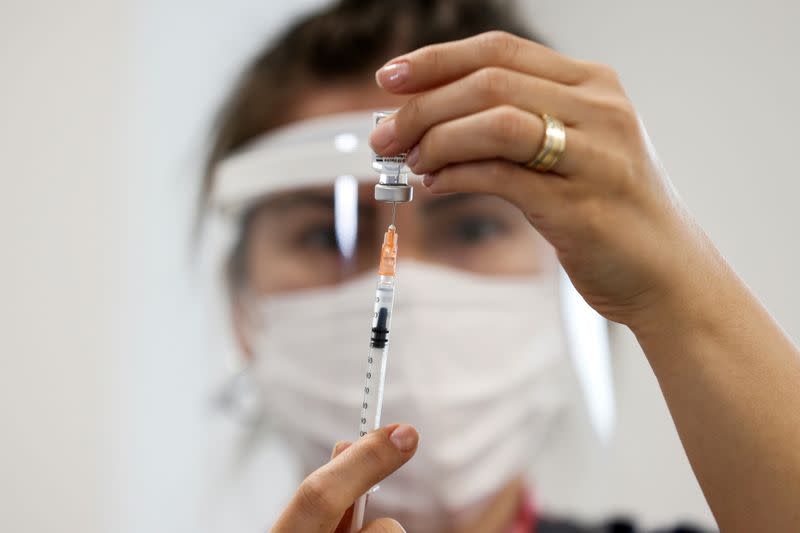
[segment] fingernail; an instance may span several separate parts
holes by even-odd
[[[407,533],[407,531],[400,523],[393,519],[391,521],[393,527],[402,533]]]
[[[377,152],[385,149],[396,139],[396,126],[394,118],[389,118],[380,122],[375,129],[371,132],[369,140],[371,145]]]
[[[351,445],[352,443],[348,441],[338,441],[334,446],[332,451],[331,458],[332,459],[336,457]]]
[[[390,435],[390,440],[399,451],[404,452],[409,452],[416,446],[418,438],[416,431],[413,427],[405,424],[401,424],[394,429]]]
[[[419,159],[419,145],[415,145],[412,149],[407,156],[407,166],[411,167],[415,166]]]
[[[377,71],[375,76],[377,84],[382,88],[387,89],[394,89],[398,88],[409,78],[410,68],[408,61],[400,61],[398,62],[389,64],[384,66]]]
[[[436,177],[435,174],[425,174],[423,177],[422,182],[425,187],[430,187],[433,183]]]

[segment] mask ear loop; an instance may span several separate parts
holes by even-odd
[[[242,368],[226,381],[212,399],[214,407],[242,425],[248,427],[258,425],[264,414],[260,399],[260,394],[256,385],[252,370],[253,362],[249,361],[244,364]]]
[[[258,387],[253,368],[254,360],[249,358],[243,365],[241,369],[224,383],[213,398],[213,406],[215,410],[223,414],[226,420],[232,421],[237,428],[235,440],[233,441],[234,451],[231,456],[231,468],[235,471],[242,471],[250,466],[249,460],[265,443],[264,438],[274,435],[263,404],[261,392]]]
[[[229,296],[237,301],[231,301],[231,322],[230,326],[237,338],[236,363],[239,369],[234,371],[233,375],[227,378],[212,400],[213,406],[244,426],[250,427],[258,425],[264,414],[261,399],[261,395],[254,376],[254,367],[257,362],[246,346],[247,339],[255,328],[260,326],[252,312],[254,299],[246,288],[242,288],[240,294]]]
[[[237,353],[238,370],[227,378],[212,397],[212,407],[236,426],[236,430],[230,467],[235,471],[244,471],[250,467],[249,459],[265,446],[265,438],[272,438],[275,434],[266,408],[262,390],[259,385],[256,372],[257,365],[261,363],[252,352],[247,354]],[[240,323],[238,335],[251,337],[256,328],[264,327],[263,318],[255,312],[257,299],[250,289],[244,286],[236,297],[239,301],[230,305],[239,307]]]
[[[248,339],[252,331],[261,325],[256,324],[256,316],[253,312],[255,299],[247,285],[246,270],[240,262],[243,260],[251,215],[250,211],[242,213],[234,219],[220,215],[218,221],[225,234],[221,236],[217,245],[218,259],[212,262],[219,283],[224,288],[220,297],[228,303],[228,330],[231,335],[231,364],[236,370],[226,378],[216,392],[212,394],[211,402],[214,409],[221,412],[244,427],[256,427],[265,416],[253,370],[255,361],[249,346]]]

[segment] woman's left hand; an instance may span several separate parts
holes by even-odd
[[[424,181],[432,192],[478,192],[498,195],[517,205],[544,237],[554,245],[563,266],[588,303],[608,318],[635,328],[643,323],[658,323],[665,314],[663,307],[683,305],[687,294],[692,294],[698,270],[690,271],[690,265],[713,262],[717,256],[676,199],[635,112],[614,71],[608,67],[566,57],[546,47],[506,33],[492,32],[459,41],[429,46],[389,61],[376,75],[379,85],[392,93],[413,94],[407,103],[374,131],[370,141],[377,153],[391,155],[410,150],[408,161],[415,174],[427,174]],[[543,174],[524,166],[538,153],[545,131],[542,115],[547,113],[566,124],[566,151],[551,172]]]

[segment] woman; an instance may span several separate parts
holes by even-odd
[[[657,377],[690,462],[722,531],[794,531],[800,518],[800,358],[797,350],[728,266],[679,201],[615,73],[608,67],[565,57],[531,40],[508,11],[479,2],[344,1],[299,22],[253,63],[223,110],[210,159],[206,195],[242,215],[241,230],[228,265],[237,338],[263,389],[267,417],[282,431],[309,472],[272,531],[347,531],[354,499],[381,482],[368,507],[374,518],[365,531],[427,531],[581,531],[575,526],[546,520],[532,512],[521,474],[557,415],[564,372],[553,275],[557,259],[585,300],[606,318],[628,326],[637,337]],[[398,208],[397,225],[401,238],[401,287],[395,322],[391,366],[383,420],[394,422],[354,442],[333,442],[350,434],[358,403],[351,378],[363,347],[363,310],[375,268],[378,241],[392,214],[370,202],[371,187],[358,184],[346,164],[331,170],[327,184],[309,169],[325,149],[314,136],[332,127],[343,162],[354,146],[337,128],[366,109],[400,108],[374,130],[369,140],[375,152],[388,157],[407,151],[411,170],[424,177],[413,204]],[[560,122],[548,122],[547,114],[563,122],[567,141],[563,153],[556,145]],[[330,461],[322,465],[325,447],[333,447]]]

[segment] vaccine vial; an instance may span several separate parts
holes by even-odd
[[[407,165],[407,153],[403,153],[392,156],[384,156],[373,153],[372,166],[379,175],[378,182],[375,187],[375,200],[386,202],[410,202],[413,198],[413,187],[408,184],[408,178],[411,171]],[[391,115],[394,111],[378,111],[373,114],[373,128],[379,124],[382,120]]]

